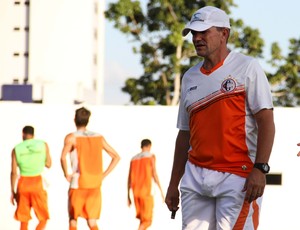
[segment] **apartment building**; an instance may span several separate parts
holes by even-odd
[[[25,102],[50,103],[77,103],[102,104],[103,97],[104,35],[104,0],[0,0],[0,89],[1,100],[19,100]]]

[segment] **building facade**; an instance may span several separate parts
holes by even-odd
[[[1,36],[0,51],[0,70],[1,100],[20,100],[26,102],[57,103],[77,103],[102,104],[103,97],[104,35],[104,0],[2,0],[0,4],[0,32]]]

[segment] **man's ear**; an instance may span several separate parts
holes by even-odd
[[[226,41],[228,41],[230,34],[230,29],[226,28],[225,27],[222,31],[223,36],[225,37]]]

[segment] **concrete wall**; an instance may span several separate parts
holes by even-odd
[[[140,151],[140,140],[147,137],[153,141],[152,151],[157,155],[157,168],[163,189],[166,193],[172,164],[175,140],[177,133],[176,125],[177,113],[177,107],[167,107],[101,106],[86,106],[93,112],[88,128],[103,134],[107,140],[120,154],[121,160],[115,171],[105,179],[102,186],[103,200],[102,212],[99,224],[101,230],[137,229],[138,222],[135,218],[135,207],[127,208],[127,177],[130,160],[132,156]],[[49,183],[48,191],[51,219],[48,224],[48,230],[64,230],[68,228],[67,204],[67,195],[68,185],[63,176],[60,166],[60,155],[65,135],[75,129],[73,121],[75,109],[79,106],[65,105],[46,105],[11,103],[0,103],[0,112],[1,116],[0,123],[0,144],[1,148],[0,163],[0,180],[2,185],[0,189],[0,230],[9,230],[18,229],[19,223],[13,219],[15,207],[10,204],[10,176],[11,150],[21,139],[21,129],[26,125],[33,125],[36,130],[36,138],[41,138],[48,142],[53,160],[53,167],[45,173]],[[300,130],[298,118],[300,114],[300,108],[275,108],[275,119],[277,130],[273,153],[270,161],[271,173],[282,173],[282,185],[268,185],[266,188],[259,230],[280,230],[284,229],[295,230],[300,229],[300,223],[298,219],[298,212],[291,211],[300,204],[299,192],[300,194],[299,177],[300,173],[299,160],[296,156],[299,149],[296,145],[300,139],[300,135],[296,136]],[[149,229],[155,230],[168,229],[181,230],[181,216],[179,211],[175,220],[170,220],[170,213],[160,197],[159,191],[155,185],[155,205],[153,226]],[[79,219],[79,229],[88,229],[84,221]],[[33,219],[30,223],[30,229],[34,229],[36,222],[34,214]],[[104,164],[107,165],[109,158],[105,155]]]

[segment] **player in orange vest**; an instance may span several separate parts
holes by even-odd
[[[150,226],[152,222],[153,208],[154,204],[153,197],[151,193],[152,187],[152,178],[158,186],[160,190],[163,201],[164,201],[164,196],[159,180],[156,170],[155,158],[154,154],[150,153],[151,147],[151,142],[148,138],[141,141],[141,152],[134,156],[131,160],[129,173],[128,180],[128,206],[132,204],[130,197],[130,189],[132,189],[136,211],[136,218],[140,219],[139,230],[146,230]]]
[[[92,112],[83,107],[76,110],[75,117],[75,124],[77,128],[77,131],[68,134],[65,138],[64,145],[61,156],[61,165],[65,176],[68,182],[70,182],[69,197],[69,230],[77,230],[77,218],[82,217],[86,219],[88,225],[91,230],[98,230],[97,224],[96,220],[100,218],[101,204],[101,185],[102,181],[116,166],[120,159],[118,153],[108,144],[103,136],[97,133],[87,130],[86,125],[87,127],[91,113]],[[111,161],[107,168],[103,171],[102,164],[102,153],[103,149],[111,157]],[[69,153],[72,169],[71,175],[68,170],[66,157]]]

